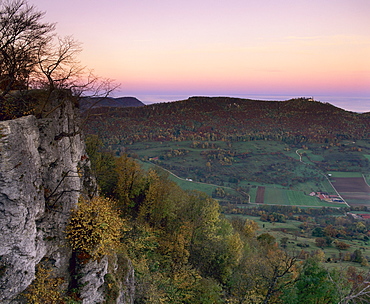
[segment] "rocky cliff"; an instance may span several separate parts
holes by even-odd
[[[121,278],[121,289],[112,303],[132,303],[133,271],[128,261],[125,266],[120,266],[117,258],[113,259],[104,258],[99,261],[90,262],[76,270],[72,252],[65,239],[65,230],[72,208],[76,207],[79,195],[92,196],[96,194],[96,184],[90,172],[90,168],[78,122],[79,116],[71,95],[64,91],[56,94],[46,110],[50,112],[47,117],[39,119],[31,115],[12,120],[0,122],[0,287],[0,303],[20,303],[19,296],[34,280],[37,265],[42,264],[51,269],[52,276],[62,278],[62,284],[65,290],[74,282],[82,286],[80,294],[83,303],[104,303],[107,291],[105,280],[109,271],[116,271],[121,267],[126,268]]]

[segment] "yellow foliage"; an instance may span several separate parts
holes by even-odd
[[[299,270],[294,257],[290,257],[286,252],[275,248],[271,248],[266,251],[259,251],[247,257],[239,267],[242,267],[241,286],[233,291],[235,297],[246,299],[244,303],[276,303],[276,298],[279,294],[281,288],[290,284],[296,280],[299,274]]]
[[[60,286],[63,282],[62,278],[50,278],[51,269],[47,269],[40,265],[37,267],[36,278],[32,283],[27,289],[25,293],[25,297],[27,298],[27,303],[32,304],[55,304],[64,303],[62,295],[62,291],[60,290]]]
[[[148,175],[148,181],[149,185],[145,193],[145,199],[143,203],[140,207],[138,216],[138,220],[142,222],[146,222],[155,227],[162,227],[165,223],[174,218],[174,211],[176,207],[176,201],[181,199],[178,192],[178,187],[175,183],[164,177],[159,175],[155,170],[149,170]]]
[[[148,259],[149,261],[148,255],[150,256],[155,251],[158,246],[158,234],[154,229],[144,225],[134,225],[131,231],[123,236],[123,243],[128,255],[134,266],[135,270],[135,274],[141,276],[149,271]]]
[[[116,191],[118,195],[120,203],[122,204],[124,209],[130,205],[130,201],[144,186],[146,182],[144,173],[141,169],[140,165],[135,161],[124,154],[115,160],[115,169],[118,178],[117,183],[117,187]]]
[[[242,253],[243,243],[238,233],[235,233],[227,237],[228,247],[229,256],[230,254],[233,258],[230,261],[231,264],[236,264],[230,266],[236,266],[240,261],[242,257]]]
[[[244,235],[248,237],[254,237],[255,235],[256,230],[259,228],[258,224],[254,221],[249,219],[245,219],[245,223],[243,231]]]
[[[189,223],[184,223],[178,231],[174,231],[173,234],[168,235],[160,240],[161,249],[160,249],[163,255],[170,256],[175,268],[177,269],[180,268],[187,263],[189,258],[190,254],[188,249],[192,232]]]
[[[173,284],[176,288],[177,289],[181,300],[186,303],[190,303],[193,301],[191,301],[195,296],[195,288],[201,279],[201,277],[197,271],[193,269],[184,267],[173,275]]]
[[[325,252],[323,250],[317,249],[319,250],[316,250],[313,256],[313,258],[320,262],[323,262],[325,259]]]
[[[351,254],[348,252],[346,252],[343,257],[343,261],[350,261],[351,259]]]
[[[66,231],[68,239],[74,251],[85,252],[94,259],[111,253],[119,246],[121,234],[125,227],[124,222],[120,217],[118,211],[113,206],[112,200],[101,197],[96,197],[90,200],[80,198],[77,209],[73,210]]]
[[[365,267],[369,266],[369,264],[368,260],[364,257],[363,257],[361,262],[361,266],[365,266]]]

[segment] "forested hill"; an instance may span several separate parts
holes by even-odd
[[[263,101],[222,97],[192,97],[186,100],[167,103],[156,104],[135,108],[110,108],[92,109],[87,120],[86,130],[87,134],[97,134],[109,145],[124,144],[136,141],[155,140],[159,141],[174,140],[245,140],[268,139],[281,140],[288,143],[321,142],[333,142],[344,139],[370,139],[370,118],[369,113],[359,114],[343,110],[330,104],[301,98],[284,101]]]
[[[111,107],[119,108],[122,107],[140,107],[145,105],[145,104],[141,102],[141,101],[134,97],[122,97],[118,98],[104,97],[83,97],[79,102],[79,104],[80,110],[84,111],[90,109],[90,108]]]

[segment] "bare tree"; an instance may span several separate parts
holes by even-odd
[[[370,302],[370,273],[360,272],[353,267],[349,267],[346,272],[345,276],[348,281],[347,285],[351,288],[347,289],[343,289],[342,286],[337,285],[338,290],[341,292],[341,299],[338,304],[364,304]],[[336,281],[331,278],[334,283]]]
[[[71,36],[63,38],[58,37],[56,42],[50,40],[46,48],[40,48],[38,55],[38,66],[41,73],[41,83],[46,80],[47,82],[46,86],[49,90],[70,88],[76,86],[83,75],[85,68],[81,66],[79,61],[77,58],[78,54],[82,51],[81,44]]]
[[[55,24],[42,22],[45,13],[37,11],[34,6],[30,6],[26,0],[0,0],[0,119],[12,119],[27,114],[34,114],[38,116],[46,116],[55,110],[60,105],[50,103],[55,96],[53,91],[63,89],[70,90],[74,97],[85,95],[107,97],[117,86],[111,80],[98,77],[91,72],[82,67],[78,59],[78,55],[82,51],[81,44],[71,36],[60,38],[54,34]],[[36,100],[26,92],[30,88],[46,89],[43,98]]]
[[[17,89],[26,88],[30,77],[38,63],[38,55],[48,44],[55,28],[55,24],[42,22],[45,13],[36,10],[34,6],[30,6],[25,0],[6,0],[0,2],[0,84],[1,96],[5,96],[10,90]]]
[[[57,37],[48,43],[46,48],[41,49],[38,55],[38,77],[34,79],[33,87],[46,88],[51,92],[56,89],[68,89],[72,91],[73,95],[79,97],[87,93],[91,97],[100,97],[105,98],[118,86],[111,79],[103,79],[95,75],[92,70],[87,70],[86,67],[82,66],[77,57],[82,50],[81,43],[77,41],[71,36],[67,36],[63,38]]]

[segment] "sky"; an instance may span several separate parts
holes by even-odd
[[[313,97],[317,100],[329,102],[347,110],[361,112],[370,111],[370,0],[193,0],[65,0],[61,1],[41,0],[29,0],[38,10],[47,12],[43,20],[57,23],[57,33],[62,36],[71,35],[82,44],[83,51],[80,56],[82,64],[93,70],[102,77],[113,79],[120,84],[114,96],[134,96],[146,103],[177,100],[196,95],[209,96],[228,96],[265,99],[285,99],[293,97]]]

